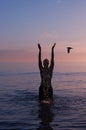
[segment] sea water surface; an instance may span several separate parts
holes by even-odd
[[[52,83],[54,94],[54,100],[50,107],[50,105],[41,105],[38,100],[38,91],[40,83],[40,76],[38,72],[16,73],[6,73],[2,72],[1,74],[0,72],[0,130],[86,130],[86,74],[85,72],[75,73],[54,73],[53,76]]]

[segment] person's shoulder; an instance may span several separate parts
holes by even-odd
[[[53,67],[51,65],[49,68],[49,72],[53,73],[51,72],[53,72]]]
[[[43,65],[40,69],[41,72],[44,71]]]

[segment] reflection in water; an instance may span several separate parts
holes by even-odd
[[[40,104],[39,117],[41,121],[40,124],[39,128],[36,130],[53,130],[53,128],[51,128],[50,123],[51,121],[52,123],[53,118],[53,114],[51,110],[51,105],[45,104]]]

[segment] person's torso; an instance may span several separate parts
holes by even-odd
[[[51,87],[52,72],[50,68],[45,69],[47,68],[42,68],[41,72],[40,70],[41,78],[41,83],[42,85],[47,87]]]

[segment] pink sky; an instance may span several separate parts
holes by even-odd
[[[0,20],[0,64],[4,64],[9,63],[9,67],[10,69],[10,65],[14,64],[24,63],[25,67],[26,69],[26,66],[27,62],[29,66],[28,70],[33,71],[34,66],[36,71],[38,68],[37,69],[38,62],[37,64],[38,52],[37,43],[40,43],[42,47],[42,59],[46,57],[50,59],[51,53],[51,49],[52,45],[56,42],[57,44],[55,50],[55,57],[56,69],[58,72],[58,63],[59,65],[59,70],[69,70],[69,71],[74,68],[75,71],[83,70],[84,71],[86,70],[85,66],[86,60],[86,11],[86,1],[76,0],[62,0],[58,3],[57,0],[44,0],[42,1],[38,0],[30,1],[32,0],[24,1],[19,0],[17,1],[0,1],[0,13],[1,11]],[[66,49],[67,46],[71,46],[74,48],[72,49],[70,54],[67,54]],[[23,68],[24,66],[22,66],[22,70]]]

